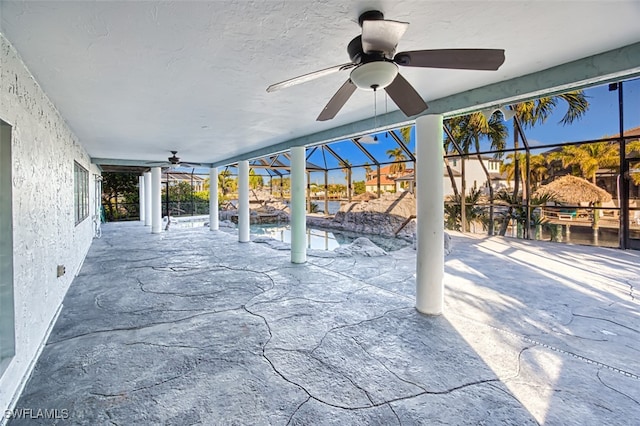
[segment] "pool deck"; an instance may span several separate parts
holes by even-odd
[[[422,316],[414,309],[416,252],[408,247],[381,257],[327,257],[326,253],[314,252],[305,265],[290,264],[289,252],[254,243],[239,243],[233,234],[200,228],[176,229],[154,235],[138,222],[104,225],[102,238],[94,242],[65,299],[63,309],[16,408],[68,410],[69,418],[56,424],[126,425],[139,424],[273,425],[306,424],[557,424],[568,425],[637,424],[640,414],[640,301],[637,288],[640,275],[640,253],[613,249],[452,234],[452,252],[446,259],[445,315],[437,317]],[[52,424],[51,420],[14,420],[10,424]]]

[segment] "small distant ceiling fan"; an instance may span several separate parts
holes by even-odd
[[[168,161],[164,162],[147,162],[148,165],[152,167],[168,167],[172,168],[179,167],[195,167],[202,166],[202,163],[185,162],[181,162],[179,157],[177,157],[177,151],[170,151],[172,156],[168,157]]]
[[[368,90],[384,89],[404,114],[408,116],[419,114],[428,108],[426,103],[406,79],[399,74],[398,65],[410,67],[480,70],[497,70],[503,63],[505,58],[503,49],[444,49],[408,51],[395,53],[396,46],[410,23],[384,19],[383,12],[372,10],[363,13],[358,19],[363,32],[348,44],[347,49],[351,62],[324,69],[283,81],[269,86],[266,92],[272,92],[351,68],[350,76],[329,101],[318,117],[318,122],[333,119],[357,88]]]

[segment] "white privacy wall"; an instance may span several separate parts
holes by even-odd
[[[96,168],[91,165],[89,156],[24,64],[11,44],[0,33],[0,118],[12,126],[13,232],[14,292],[16,354],[0,379],[0,414],[11,405],[26,380],[61,306],[62,301],[90,246],[93,234],[91,216],[92,197],[90,201],[90,216],[76,227],[74,216],[74,160],[89,170],[91,198],[94,190],[93,178]],[[66,266],[66,274],[57,279],[57,264]],[[69,96],[79,96],[70,92]]]

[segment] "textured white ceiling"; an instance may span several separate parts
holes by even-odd
[[[145,160],[164,160],[174,148],[185,161],[212,162],[373,116],[373,93],[357,91],[334,120],[322,123],[314,121],[321,109],[349,75],[345,72],[274,93],[265,93],[268,84],[348,61],[345,45],[361,31],[356,21],[362,10],[381,9],[387,19],[404,20],[411,23],[397,50],[473,47],[506,49],[506,62],[498,72],[401,68],[401,72],[427,101],[527,74],[640,41],[640,3],[636,1],[511,1],[359,1],[329,0],[229,1],[191,2],[123,1],[119,2],[1,1],[0,29],[19,52],[32,73],[61,112],[92,157]],[[378,111],[384,110],[384,98],[379,97]],[[390,100],[389,110],[397,109]]]

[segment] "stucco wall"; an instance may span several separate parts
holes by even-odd
[[[91,216],[76,226],[74,215],[74,160],[90,171],[90,190],[93,198],[93,174],[98,172],[91,166],[89,156],[23,63],[16,51],[0,33],[0,118],[12,126],[13,220],[14,301],[15,311],[16,354],[0,380],[0,414],[9,406],[27,376],[68,289],[84,258],[91,243],[93,234]],[[57,279],[56,265],[66,266],[66,274]],[[36,408],[65,408],[61,407],[31,407]]]
[[[465,160],[465,177],[467,192],[468,195],[475,182],[476,187],[480,189],[486,194],[488,194],[488,190],[484,190],[487,180],[485,172],[480,163],[476,158],[471,157]],[[444,195],[447,196],[454,194],[450,179],[445,172],[444,183]],[[450,160],[452,170],[457,173],[461,173],[461,162],[458,158],[454,165],[452,160]],[[500,181],[492,180],[493,187],[496,191],[504,187],[504,181]],[[454,178],[458,189],[460,192],[462,185],[462,176],[458,176]],[[485,165],[489,170],[491,172],[498,172],[500,169],[489,169],[489,161],[485,160]]]

